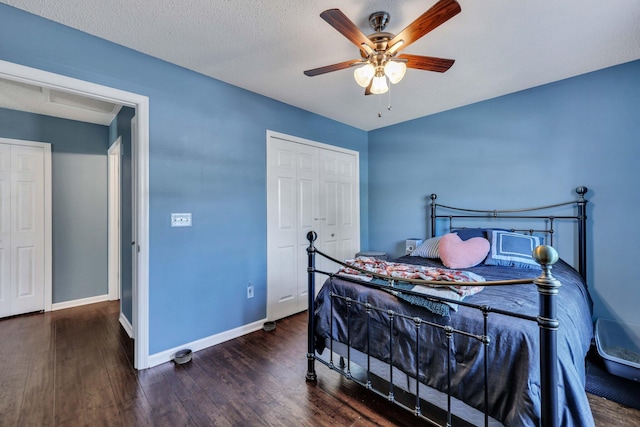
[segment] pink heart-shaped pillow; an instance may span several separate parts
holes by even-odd
[[[441,237],[439,250],[440,252],[440,258],[444,265],[449,268],[457,269],[473,267],[483,261],[489,252],[490,244],[487,239],[480,237],[474,237],[464,241],[455,233],[449,233]]]

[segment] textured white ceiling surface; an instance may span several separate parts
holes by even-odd
[[[433,0],[368,0],[356,2],[326,1],[256,0],[67,0],[53,1],[31,0],[0,0],[7,4],[223,81],[364,130],[375,129],[634,60],[640,59],[640,0],[547,0],[525,1],[503,0],[459,0],[462,12],[406,48],[403,53],[456,59],[453,67],[446,74],[410,69],[400,83],[392,86],[390,96],[392,109],[388,110],[389,94],[364,96],[363,89],[354,82],[352,70],[347,69],[313,77],[306,77],[302,71],[359,57],[358,49],[319,16],[324,9],[339,8],[367,35],[373,32],[368,23],[369,14],[380,10],[390,12],[391,19],[385,31],[397,34],[437,1]]]

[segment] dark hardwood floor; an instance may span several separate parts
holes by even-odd
[[[144,371],[134,371],[131,366],[131,346],[118,322],[118,302],[107,302],[49,313],[22,316],[0,321],[0,426],[7,426],[288,426],[419,426],[421,420],[321,366],[317,367],[319,378],[316,384],[306,382],[306,318],[303,313],[280,321],[273,332],[259,331],[195,353],[192,362],[178,366],[171,362]],[[591,395],[590,399],[598,427],[640,425],[640,412]]]

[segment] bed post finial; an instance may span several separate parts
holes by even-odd
[[[580,197],[580,199],[584,199],[584,195],[588,192],[588,188],[585,186],[580,186],[576,188],[576,192]]]
[[[543,274],[547,273],[550,274],[548,270],[550,270],[551,266],[557,262],[559,258],[558,252],[551,246],[545,245],[540,245],[535,248],[533,252],[533,257],[543,268]]]
[[[558,252],[553,247],[546,245],[542,245],[535,248],[533,252],[533,258],[542,266],[542,274],[534,280],[539,294],[539,310],[538,321],[540,332],[540,353],[541,415],[542,427],[554,427],[558,425],[558,371],[557,348],[557,332],[559,325],[556,310],[556,299],[561,283],[551,275],[552,266],[559,260]]]

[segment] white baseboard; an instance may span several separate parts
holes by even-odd
[[[52,304],[51,309],[53,311],[75,307],[85,305],[108,301],[109,299],[108,293],[104,295],[97,296],[80,299],[68,301],[57,303]]]
[[[264,319],[230,330],[198,340],[178,346],[174,348],[150,355],[149,358],[149,368],[172,360],[178,350],[188,348],[195,352],[224,342],[261,329],[268,318],[264,318]]]
[[[134,339],[133,332],[133,328],[131,324],[124,314],[121,311],[119,318],[119,322],[123,328],[130,338]]]

